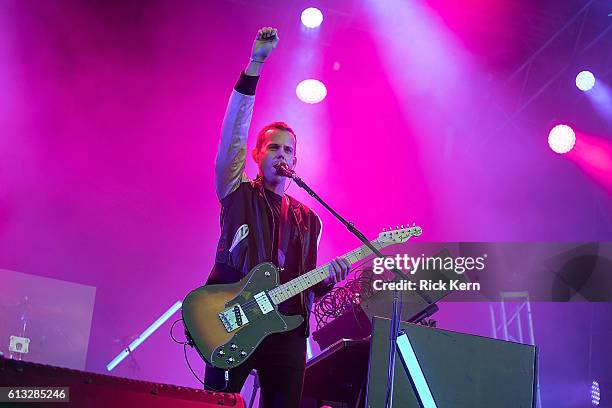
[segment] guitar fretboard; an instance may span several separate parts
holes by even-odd
[[[327,263],[292,280],[275,288],[268,292],[274,303],[278,304],[292,297],[326,279],[329,275],[330,263]],[[372,254],[372,252],[367,246],[363,245],[343,255],[352,265]],[[369,243],[379,250],[390,244],[388,243],[382,243],[377,240],[374,240]]]

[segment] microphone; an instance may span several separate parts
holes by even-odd
[[[277,174],[286,177],[290,178],[294,178],[295,174],[295,172],[289,168],[289,166],[284,162],[279,162],[273,166],[276,170]]]

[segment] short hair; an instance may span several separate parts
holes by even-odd
[[[297,136],[293,129],[286,123],[281,121],[277,121],[269,124],[265,126],[258,132],[256,140],[256,144],[255,149],[260,150],[264,143],[264,135],[268,130],[275,129],[290,132],[294,137],[296,145],[297,143]]]

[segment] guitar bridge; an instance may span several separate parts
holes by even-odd
[[[249,323],[249,321],[241,306],[237,304],[225,310],[218,315],[225,329],[228,333],[233,331]]]

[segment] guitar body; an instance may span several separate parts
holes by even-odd
[[[271,263],[263,263],[256,266],[240,281],[232,284],[207,285],[196,289],[189,293],[183,302],[182,315],[186,329],[203,359],[209,364],[222,369],[226,369],[238,366],[248,358],[263,339],[270,334],[292,330],[298,327],[304,320],[301,315],[287,316],[280,313],[277,307],[266,293],[279,285],[278,268]]]
[[[288,282],[279,285],[278,268],[270,262],[257,265],[238,283],[203,286],[189,293],[182,304],[182,315],[186,329],[196,348],[202,357],[208,364],[223,369],[227,369],[238,366],[248,359],[264,338],[270,334],[293,330],[305,321],[301,315],[287,316],[279,313],[277,305],[285,300],[297,295],[329,277],[329,263],[302,274]],[[382,232],[377,239],[344,255],[352,265],[372,254],[373,250],[380,249],[388,245],[406,242],[412,236],[419,236],[422,232],[421,227],[414,226]]]

